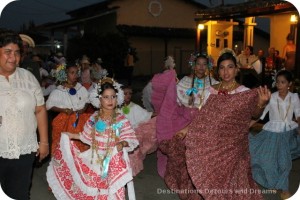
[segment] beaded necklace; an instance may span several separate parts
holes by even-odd
[[[95,128],[93,129],[91,134],[92,138],[92,146],[91,144],[92,151],[92,155],[91,164],[93,164],[94,154],[95,152],[97,156],[97,158],[96,162],[102,167],[102,177],[104,178],[107,176],[108,168],[113,148],[114,148],[111,144],[119,141],[119,137],[116,133],[116,131],[113,127],[116,123],[116,112],[114,112],[112,118],[111,116],[111,120],[107,121],[109,125],[107,128],[106,123],[101,118],[101,113],[103,116],[103,112],[100,108],[100,110],[98,114],[95,119]],[[104,155],[101,155],[96,151],[100,149],[99,148],[98,144],[95,138],[96,131],[104,133],[107,129],[111,129],[108,133],[108,135],[105,148],[106,151]]]

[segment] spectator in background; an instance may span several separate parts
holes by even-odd
[[[91,65],[90,60],[86,55],[83,55],[81,59],[79,65],[80,63],[80,68],[81,80],[80,80],[82,85],[88,90],[92,84],[91,74],[90,70],[91,72],[90,63]]]
[[[257,55],[262,65],[262,71],[261,75],[262,85],[265,85],[265,72],[266,62],[266,58],[264,54],[265,53],[264,50],[260,49],[259,48]]]
[[[97,58],[92,64],[91,73],[91,78],[94,83],[98,83],[101,78],[102,80],[102,78],[107,76],[108,74],[107,70],[104,67],[103,69],[102,63],[103,63],[101,58]]]
[[[274,54],[274,58],[275,68],[277,72],[282,69],[283,65],[282,67],[283,63],[283,60],[280,56],[280,54],[278,50],[275,50]]]
[[[251,46],[247,46],[244,51],[244,53],[239,55],[237,59],[237,61],[238,65],[241,70],[241,75],[240,80],[241,84],[242,84],[249,88],[253,88],[259,86],[261,83],[261,77],[260,75],[262,71],[262,64],[257,56],[253,54],[253,47]]]
[[[274,47],[270,47],[268,50],[268,55],[266,59],[266,70],[269,71],[273,70],[274,68],[275,51],[275,48]]]
[[[61,64],[65,65],[66,64],[66,60],[62,53],[60,52],[58,52],[54,57],[54,59],[55,63],[56,63],[60,65]]]
[[[38,81],[40,84],[41,82],[41,80],[39,67],[38,63],[33,61],[31,57],[32,54],[31,49],[35,47],[35,43],[33,39],[29,36],[24,34],[19,34],[20,38],[21,37],[23,44],[23,51],[21,61],[20,63],[20,67],[26,69],[32,73]]]
[[[284,45],[283,53],[282,57],[285,59],[284,68],[289,71],[293,72],[293,71],[295,67],[295,63],[296,49],[296,45],[294,43],[294,36],[292,34],[288,34],[287,39],[286,37],[287,42],[285,46]]]
[[[45,65],[41,57],[42,56],[35,54],[37,55],[33,55],[32,57],[32,61],[37,62],[39,67],[40,75],[42,81],[44,77],[45,78],[49,76],[49,74],[47,70],[45,69]]]
[[[253,69],[258,73],[256,74],[260,74],[262,70],[262,65],[259,60],[259,58],[255,55],[254,55],[253,51],[253,47],[251,46],[247,46],[244,51],[244,53],[239,55],[238,58],[238,64],[240,68]]]
[[[132,81],[134,66],[134,58],[133,53],[131,48],[129,48],[128,51],[128,53],[126,57],[124,65],[126,69],[126,73],[129,87],[132,83]]]

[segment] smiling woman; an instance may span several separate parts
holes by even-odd
[[[0,130],[0,139],[1,143],[0,150],[0,178],[1,186],[5,194],[14,199],[29,199],[29,189],[31,182],[32,167],[36,156],[39,156],[40,161],[48,155],[49,151],[47,128],[47,114],[44,102],[43,94],[40,85],[34,76],[28,71],[18,67],[21,57],[22,40],[19,35],[11,31],[5,30],[0,30],[0,117],[1,121]],[[40,143],[37,142],[36,128],[38,128]],[[22,165],[22,170],[19,169]]]

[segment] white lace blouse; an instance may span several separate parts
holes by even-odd
[[[36,132],[37,128],[37,121],[35,113],[36,106],[44,105],[44,97],[40,85],[34,76],[28,71],[22,68],[17,67],[15,72],[10,76],[8,81],[4,76],[0,75],[0,147],[0,156],[4,158],[13,159],[18,159],[21,154],[27,154],[34,152],[38,149],[37,136]]]
[[[300,103],[299,98],[297,93],[293,93],[289,92],[288,93],[284,100],[281,99],[278,92],[274,92],[271,96],[271,98],[263,113],[260,119],[264,119],[265,115],[269,112],[269,122],[266,123],[263,127],[264,130],[275,132],[283,132],[284,130],[288,131],[294,129],[298,127],[298,125],[296,122],[292,120],[294,114],[296,118],[300,117]]]
[[[84,108],[85,104],[90,102],[89,101],[89,94],[85,87],[84,87],[79,83],[77,83],[75,87],[76,91],[76,95],[71,95],[69,92],[69,88],[63,87],[65,86],[60,85],[54,90],[50,93],[49,97],[46,102],[46,106],[47,110],[49,110],[53,107],[64,108],[73,109],[73,111],[76,111],[81,109]]]

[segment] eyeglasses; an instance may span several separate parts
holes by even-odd
[[[114,100],[118,97],[115,95],[110,95],[112,96],[106,95],[105,96],[101,96],[101,98],[104,98],[102,99],[106,101],[110,100]]]

